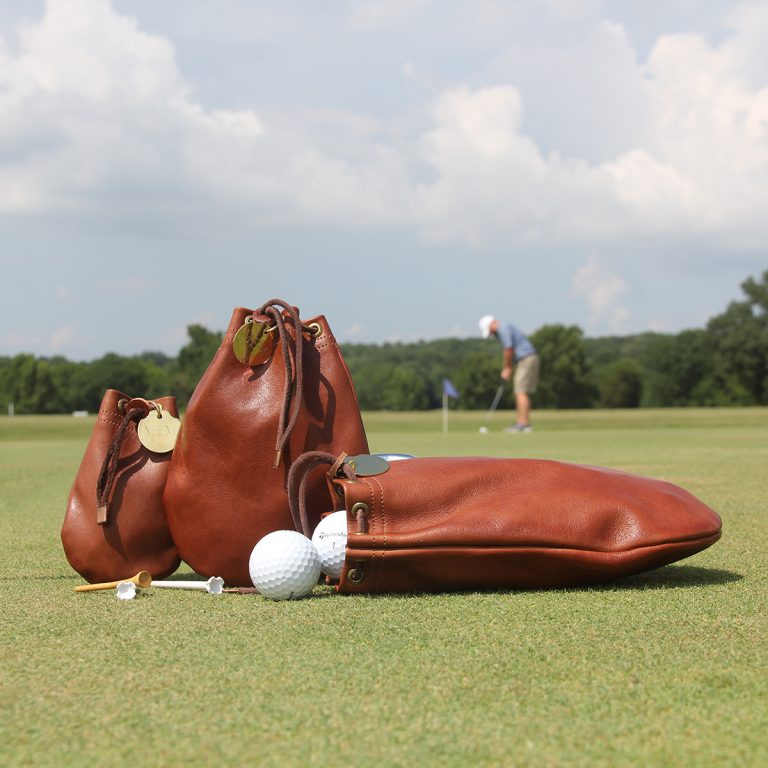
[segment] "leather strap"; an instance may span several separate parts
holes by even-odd
[[[126,411],[111,443],[107,450],[102,466],[97,479],[96,494],[96,501],[97,511],[96,522],[100,525],[106,524],[108,517],[108,509],[109,501],[115,480],[123,442],[127,428],[133,422],[137,422],[148,414],[151,404],[147,401],[138,402],[138,397],[129,402],[132,407]]]

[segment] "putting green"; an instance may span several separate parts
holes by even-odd
[[[271,602],[254,595],[212,595],[178,590],[141,590],[135,600],[120,602],[112,592],[74,593],[81,580],[65,561],[58,537],[68,492],[93,420],[62,417],[0,417],[0,669],[0,763],[9,766],[305,765],[566,766],[762,766],[768,764],[768,623],[766,613],[768,514],[764,480],[768,459],[768,409],[678,409],[652,411],[534,412],[534,434],[504,434],[512,414],[495,413],[488,434],[478,433],[486,414],[450,412],[448,435],[441,432],[441,413],[365,414],[372,451],[438,455],[534,456],[610,466],[667,479],[687,488],[717,510],[725,522],[722,541],[686,561],[597,589],[341,598],[324,586],[298,602]],[[196,578],[184,565],[177,575]]]

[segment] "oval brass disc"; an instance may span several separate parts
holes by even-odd
[[[267,361],[271,355],[274,347],[274,337],[266,323],[254,322],[246,322],[235,334],[232,344],[233,351],[237,359],[242,363],[251,366],[259,365]]]
[[[362,477],[379,475],[388,471],[389,467],[389,462],[380,456],[363,454],[365,455],[349,456],[344,459],[344,463],[351,466],[356,475]]]
[[[146,449],[155,453],[166,453],[173,450],[180,428],[180,420],[164,411],[152,410],[147,416],[138,423],[137,431],[140,442]]]

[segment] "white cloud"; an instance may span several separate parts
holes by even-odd
[[[626,331],[631,314],[624,304],[624,298],[628,292],[628,287],[625,281],[619,276],[610,272],[600,260],[597,254],[591,254],[586,262],[576,273],[572,281],[572,291],[574,295],[584,298],[589,308],[589,316],[588,331],[615,334],[620,334]]]
[[[360,322],[355,322],[344,329],[340,335],[340,339],[345,340],[351,340],[353,341],[361,338],[364,332],[364,327]]]
[[[71,341],[74,339],[76,330],[74,326],[70,325],[66,325],[57,329],[50,337],[48,345],[53,352],[58,352],[68,347]]]
[[[294,114],[260,108],[208,109],[196,100],[177,63],[173,46],[166,38],[144,32],[134,20],[116,13],[108,0],[48,0],[42,20],[19,27],[15,40],[0,45],[0,214],[110,211],[116,216],[151,215],[169,221],[216,221],[217,211],[235,215],[241,228],[265,221],[295,224],[318,222],[343,229],[371,226],[408,228],[431,240],[464,242],[479,247],[576,239],[598,241],[657,234],[705,236],[755,244],[768,235],[763,203],[768,196],[768,90],[762,43],[768,33],[768,12],[759,5],[742,5],[730,15],[730,35],[716,47],[695,34],[660,37],[645,63],[636,62],[621,24],[598,22],[595,34],[604,46],[606,71],[614,68],[643,100],[643,132],[632,134],[636,145],[600,162],[543,149],[526,127],[524,100],[514,82],[444,88],[405,134],[386,122],[350,109],[321,109]],[[427,8],[424,2],[354,5],[349,23],[386,24]],[[591,3],[551,0],[558,11],[585,15]],[[611,93],[621,92],[617,82],[605,81]],[[406,75],[420,70],[409,59]]]

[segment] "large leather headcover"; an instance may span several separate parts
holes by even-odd
[[[342,592],[438,591],[493,588],[552,588],[598,583],[656,568],[689,556],[713,544],[721,535],[721,520],[714,511],[686,491],[670,483],[608,469],[542,460],[479,458],[426,458],[393,462],[387,472],[369,477],[333,478],[330,483],[343,490],[349,531],[344,571],[338,588]]]

